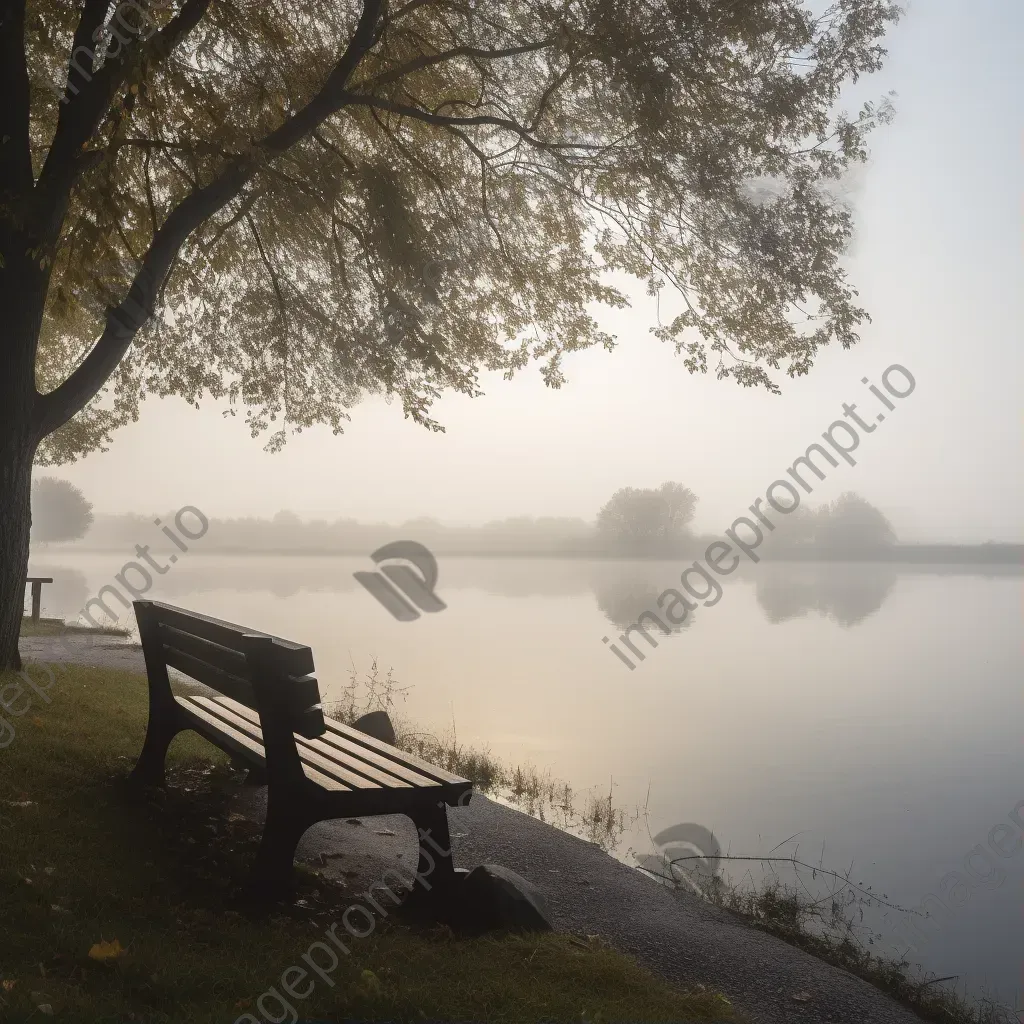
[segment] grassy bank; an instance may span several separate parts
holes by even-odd
[[[88,627],[65,623],[64,619],[54,618],[44,618],[34,621],[26,615],[22,620],[20,632],[20,637],[42,637],[57,636],[63,634],[78,634],[112,636],[126,637],[130,635],[130,629],[114,626],[104,627]]]
[[[902,910],[844,875],[788,857],[721,857],[721,861],[754,861],[773,869],[763,883],[755,883],[748,871],[746,884],[735,884],[718,875],[709,880],[705,874],[697,891],[706,901],[739,914],[750,924],[865,980],[915,1012],[922,1020],[939,1024],[1016,1024],[1016,1015],[987,999],[973,1000],[957,991],[958,976],[940,977],[923,972],[908,961],[880,955],[869,947],[882,937],[863,927],[861,909],[874,904]],[[671,885],[694,891],[673,869],[673,863],[667,860],[660,871],[645,865],[645,870]],[[795,883],[784,883],[774,868],[785,864],[793,868]],[[812,877],[820,882],[812,891]]]
[[[69,666],[47,703],[34,695],[29,708],[9,690],[0,691],[15,710],[13,739],[0,752],[0,889],[6,896],[0,936],[0,1019],[39,1022],[51,1011],[56,1020],[94,1024],[134,1021],[227,1024],[246,1012],[259,1016],[256,1002],[340,916],[351,900],[337,886],[309,872],[301,872],[299,900],[268,915],[252,913],[233,897],[233,886],[243,879],[259,835],[251,822],[230,819],[227,804],[241,777],[216,750],[188,732],[172,745],[168,787],[142,799],[121,785],[142,745],[147,710],[144,680],[131,674]],[[329,986],[322,981],[299,1006],[304,1017],[406,1020],[571,1021],[692,1021],[733,1019],[727,1003],[711,993],[680,993],[613,950],[572,936],[495,935],[470,941],[445,930],[422,931],[408,927],[391,915],[368,938],[352,941]]]

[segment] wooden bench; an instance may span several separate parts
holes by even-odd
[[[31,622],[38,622],[40,618],[41,604],[41,592],[43,584],[54,582],[53,578],[28,577],[25,584],[31,584],[31,597],[32,601]]]
[[[268,785],[266,820],[251,882],[255,891],[278,893],[289,885],[297,842],[308,827],[321,820],[400,813],[412,818],[419,835],[418,883],[431,876],[424,888],[444,890],[454,879],[446,806],[465,805],[472,795],[472,783],[323,715],[310,647],[155,601],[135,601],[134,606],[147,668],[150,707],[146,741],[130,780],[147,786],[163,782],[165,757],[170,742],[180,731],[190,729],[255,770]],[[174,695],[167,671],[171,666],[223,696]]]

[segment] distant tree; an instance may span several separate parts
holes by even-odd
[[[618,490],[598,513],[597,526],[600,535],[612,548],[639,553],[654,553],[670,550],[686,533],[686,527],[693,519],[698,498],[691,490],[677,482],[666,482],[658,488],[639,489],[626,487]]]
[[[815,526],[815,544],[823,550],[840,551],[868,551],[890,545],[896,541],[896,533],[887,517],[876,507],[856,493],[844,492],[832,503],[821,506],[817,511]]]
[[[818,510],[801,505],[788,513],[771,517],[774,529],[766,534],[766,541],[772,551],[785,553],[797,550],[805,550],[813,547],[816,539],[818,517]]]
[[[81,491],[68,481],[52,477],[44,477],[33,483],[31,498],[32,521],[30,538],[35,542],[46,543],[78,539],[84,536],[93,522],[92,504],[86,500]]]
[[[302,521],[297,514],[289,510],[280,510],[273,518],[274,525],[278,527],[292,528],[301,527]]]

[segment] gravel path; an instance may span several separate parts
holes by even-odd
[[[684,987],[704,984],[725,994],[753,1024],[919,1024],[919,1018],[861,980],[753,928],[734,915],[710,906],[691,894],[672,891],[602,852],[598,847],[477,794],[468,807],[450,809],[449,818],[456,863],[467,868],[482,863],[499,863],[520,873],[540,888],[559,930],[602,937],[658,973]],[[388,868],[416,864],[415,832],[410,821],[400,815],[320,823],[305,834],[298,855],[344,883],[354,902]],[[67,637],[63,660],[145,672],[141,649],[114,638]],[[263,820],[266,789],[245,786],[236,799],[236,810],[255,820]],[[21,649],[25,660],[59,661],[59,649],[53,638],[23,639]]]
[[[68,662],[106,668],[145,672],[144,659],[140,645],[127,642],[116,635],[101,635],[93,637],[86,634],[67,633],[64,637],[42,636],[21,638],[19,648],[23,660],[45,663]]]

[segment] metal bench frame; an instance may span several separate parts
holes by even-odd
[[[446,807],[467,804],[472,794],[472,783],[323,715],[310,647],[159,602],[137,600],[134,605],[144,653],[149,685],[149,718],[144,747],[129,780],[140,785],[162,785],[167,747],[178,733],[189,728],[264,775],[268,787],[266,821],[250,884],[258,891],[276,893],[289,886],[297,843],[308,827],[322,820],[392,814],[406,814],[417,827],[419,839],[417,882],[427,889],[444,889],[455,880]],[[173,694],[168,674],[169,665],[222,694],[227,699]]]

